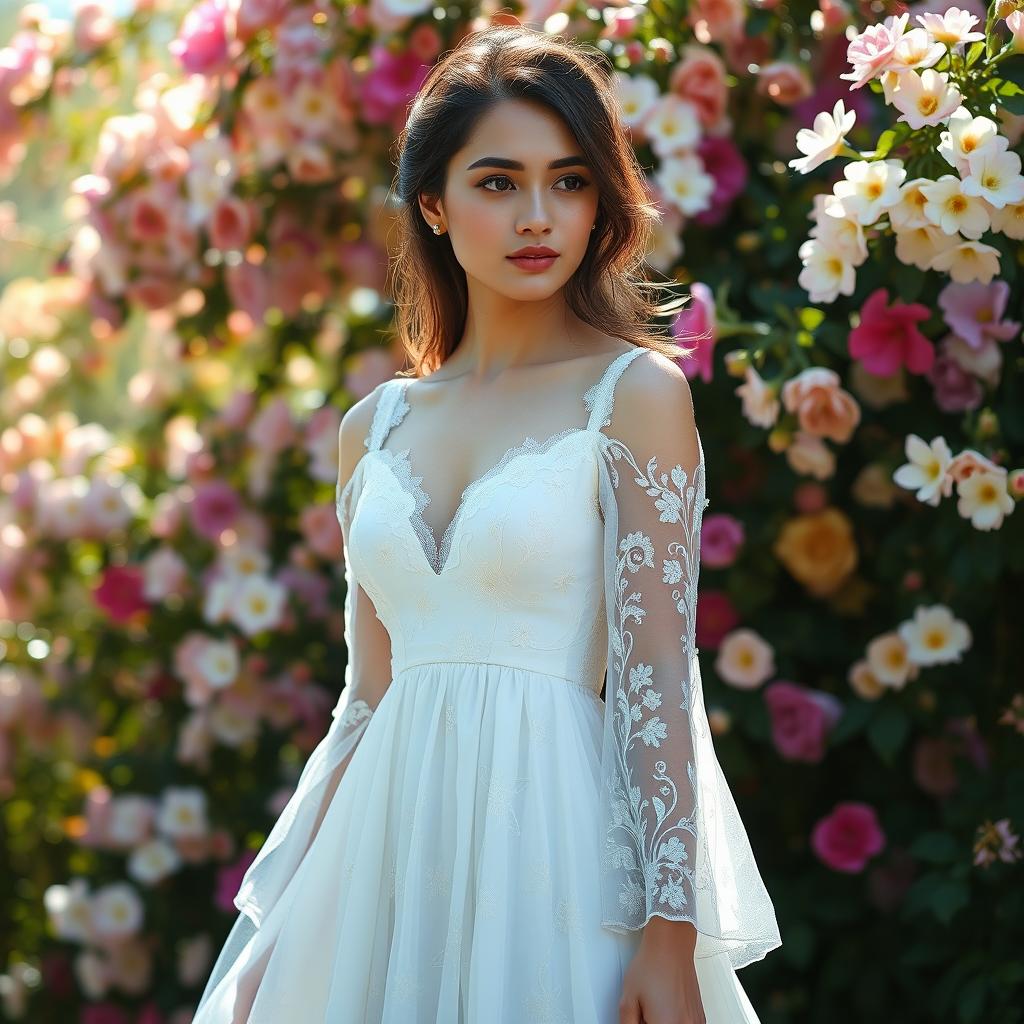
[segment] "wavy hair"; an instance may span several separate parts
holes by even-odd
[[[447,233],[435,235],[421,215],[418,195],[443,196],[450,159],[465,144],[479,119],[498,103],[512,99],[533,100],[559,114],[576,139],[598,185],[599,203],[595,229],[581,264],[563,287],[567,304],[580,319],[609,334],[676,359],[693,351],[651,329],[651,318],[674,314],[690,296],[681,296],[659,305],[648,293],[667,287],[645,279],[646,258],[659,214],[650,199],[643,172],[621,119],[612,84],[613,67],[602,51],[588,44],[519,25],[502,25],[469,34],[435,63],[412,101],[406,123],[396,141],[396,173],[392,187],[398,206],[396,221],[398,237],[392,256],[393,280],[390,290],[397,308],[393,327],[413,367],[399,376],[422,376],[437,369],[458,345],[467,317],[468,291],[465,273],[455,256]]]

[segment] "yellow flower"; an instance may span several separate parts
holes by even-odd
[[[857,565],[858,555],[854,542],[851,522],[839,509],[831,507],[817,512],[794,517],[784,525],[773,549],[776,556],[789,572],[815,596],[826,596],[837,590]]]

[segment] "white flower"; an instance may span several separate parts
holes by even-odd
[[[657,180],[665,195],[665,199],[687,215],[698,213],[707,208],[715,186],[714,179],[706,173],[702,161],[696,155],[689,155],[670,157],[663,163],[656,174]]]
[[[970,174],[964,181],[963,190],[966,194],[983,198],[994,207],[1001,208],[1008,203],[1017,203],[1024,199],[1024,178],[1021,174],[1021,158],[1014,152],[1007,152],[1008,140],[1005,136],[996,136],[992,143],[973,153],[968,158]]]
[[[243,632],[250,636],[276,626],[280,623],[285,606],[287,591],[283,585],[260,574],[243,579],[237,586],[232,596],[233,602],[230,612],[233,620]]]
[[[912,679],[916,673],[916,667],[909,659],[907,645],[897,632],[889,632],[874,638],[867,646],[866,651],[868,666],[877,681],[887,687],[898,690],[903,689],[908,681]]]
[[[721,642],[714,669],[725,683],[740,689],[756,689],[775,673],[774,650],[759,634],[748,628],[738,628],[728,633]]]
[[[146,885],[154,885],[177,870],[182,862],[180,855],[165,839],[155,838],[137,847],[129,858],[126,865],[128,873],[134,880]]]
[[[897,42],[891,69],[903,69],[931,67],[946,54],[945,45],[934,41],[927,31],[921,28],[916,28],[906,32]]]
[[[899,189],[907,175],[901,160],[893,158],[867,162],[852,162],[844,168],[844,180],[834,184],[833,192],[842,204],[827,207],[828,212],[833,215],[838,212],[855,219],[862,225],[869,225],[877,221],[883,211],[897,202],[899,198]]]
[[[898,628],[899,635],[906,644],[911,661],[922,666],[958,661],[962,660],[962,653],[970,647],[972,639],[969,627],[963,622],[954,618],[949,608],[942,605],[916,607],[913,619],[904,621]]]
[[[92,907],[88,884],[83,878],[75,878],[68,885],[56,884],[48,886],[44,892],[43,903],[49,920],[58,939],[74,942],[85,942],[89,939],[92,929]]]
[[[1024,238],[1024,203],[1008,203],[1003,208],[993,210],[990,215],[992,229],[1001,233],[1012,239],[1017,240]]]
[[[630,127],[635,127],[642,123],[659,99],[659,88],[657,82],[648,75],[640,74],[632,75],[616,70],[613,74],[613,91],[620,108],[622,122]]]
[[[143,922],[143,904],[135,888],[126,882],[115,882],[101,888],[93,897],[92,906],[93,924],[96,937],[100,939],[115,940],[124,939],[137,933]]]
[[[824,247],[838,249],[855,267],[867,260],[868,252],[863,225],[853,218],[844,215],[841,201],[833,195],[825,193],[817,193],[814,198],[814,223],[809,232],[810,237],[818,239]]]
[[[935,126],[946,121],[961,104],[962,97],[955,85],[950,85],[946,74],[927,67],[920,75],[912,70],[901,71],[892,96],[892,103],[901,113],[897,120],[906,122],[911,128],[917,130],[927,126]]]
[[[991,246],[975,241],[963,241],[936,255],[932,262],[932,269],[948,271],[952,279],[958,283],[969,283],[973,281],[980,281],[987,284],[999,273],[999,250]]]
[[[930,183],[932,179],[921,177],[904,181],[900,189],[899,200],[888,212],[889,220],[894,230],[898,231],[925,226],[931,223],[924,211],[927,198],[920,188],[922,184]]]
[[[990,219],[987,207],[980,199],[965,192],[963,180],[948,174],[931,183],[921,184],[920,189],[926,199],[923,209],[926,217],[949,235],[960,233],[971,239],[978,239],[990,225]]]
[[[141,504],[139,490],[121,477],[108,478],[95,476],[90,482],[88,494],[85,499],[85,514],[91,525],[93,535],[102,537],[126,526],[132,519],[134,511]]]
[[[951,114],[947,124],[947,129],[941,132],[937,151],[962,177],[969,172],[968,158],[973,154],[990,145],[998,135],[998,126],[992,119],[982,116],[974,117],[966,107],[962,106]]]
[[[218,741],[229,747],[237,748],[259,734],[259,720],[257,715],[241,701],[220,701],[210,710],[209,721],[210,731]]]
[[[644,123],[644,130],[654,151],[660,158],[665,158],[675,152],[695,147],[701,138],[701,127],[698,114],[692,103],[674,94],[665,94],[653,105]]]
[[[937,226],[929,223],[923,226],[905,230],[897,230],[895,252],[898,259],[905,264],[915,266],[922,270],[931,269],[937,255],[956,245],[959,236],[950,236]]]
[[[270,556],[266,550],[252,543],[239,542],[222,549],[217,561],[217,566],[227,577],[242,577],[266,573],[270,565]]]
[[[231,684],[239,673],[239,657],[237,647],[229,640],[209,640],[196,660],[196,667],[207,683],[213,688],[222,688]]]
[[[957,507],[958,513],[964,518],[969,518],[974,529],[986,531],[1001,528],[1005,516],[1011,514],[1015,507],[1015,502],[1007,491],[1007,473],[982,470],[973,473],[958,482],[957,487],[959,499]]]
[[[893,474],[894,482],[904,488],[917,491],[916,497],[924,503],[934,506],[938,505],[941,497],[951,494],[952,482],[946,471],[952,459],[951,450],[942,435],[937,437],[929,444],[916,434],[909,434],[905,442],[905,451],[909,462],[899,467]]]
[[[852,128],[856,119],[855,111],[845,111],[844,101],[840,99],[835,102],[832,113],[821,112],[816,115],[811,129],[801,128],[797,133],[795,141],[798,150],[806,156],[789,160],[789,166],[802,173],[807,173],[836,155],[846,142],[845,136]]]
[[[812,238],[803,242],[798,252],[804,264],[797,281],[807,292],[812,302],[833,302],[840,294],[851,295],[855,287],[856,279],[854,266],[842,251]]]
[[[200,838],[206,835],[208,830],[206,815],[206,793],[198,787],[175,787],[171,786],[164,791],[157,816],[156,824],[161,833],[172,839],[183,838],[187,839]]]
[[[936,41],[950,46],[955,46],[969,42],[985,40],[984,32],[971,32],[972,27],[979,21],[977,17],[957,7],[951,7],[942,14],[932,12],[916,15],[916,19]]]
[[[781,407],[775,391],[768,386],[752,365],[746,364],[744,383],[736,387],[736,394],[742,399],[742,412],[746,419],[755,426],[770,428],[776,423]]]
[[[151,797],[138,794],[125,793],[114,797],[111,802],[107,836],[111,843],[120,847],[132,847],[143,841],[148,835],[151,829],[155,813],[155,802]]]
[[[97,1000],[103,997],[111,987],[112,977],[112,970],[109,957],[93,949],[85,949],[73,959],[73,972],[79,987],[88,999]]]

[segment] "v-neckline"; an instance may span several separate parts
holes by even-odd
[[[423,509],[432,503],[430,495],[422,485],[422,477],[414,474],[409,448],[394,450],[383,447],[376,449],[377,453],[383,455],[393,478],[400,487],[413,498],[414,504],[408,518],[418,538],[421,551],[435,576],[441,577],[447,568],[457,531],[473,496],[488,482],[492,481],[522,457],[544,455],[567,439],[581,435],[603,435],[587,426],[571,426],[538,442],[531,436],[508,448],[497,461],[483,473],[471,480],[462,491],[454,513],[445,530],[439,543],[434,529],[423,516]]]

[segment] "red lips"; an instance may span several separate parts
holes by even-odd
[[[554,257],[560,255],[557,251],[545,246],[528,246],[518,250],[511,254],[509,258],[527,258],[532,257],[536,258],[543,257]]]

